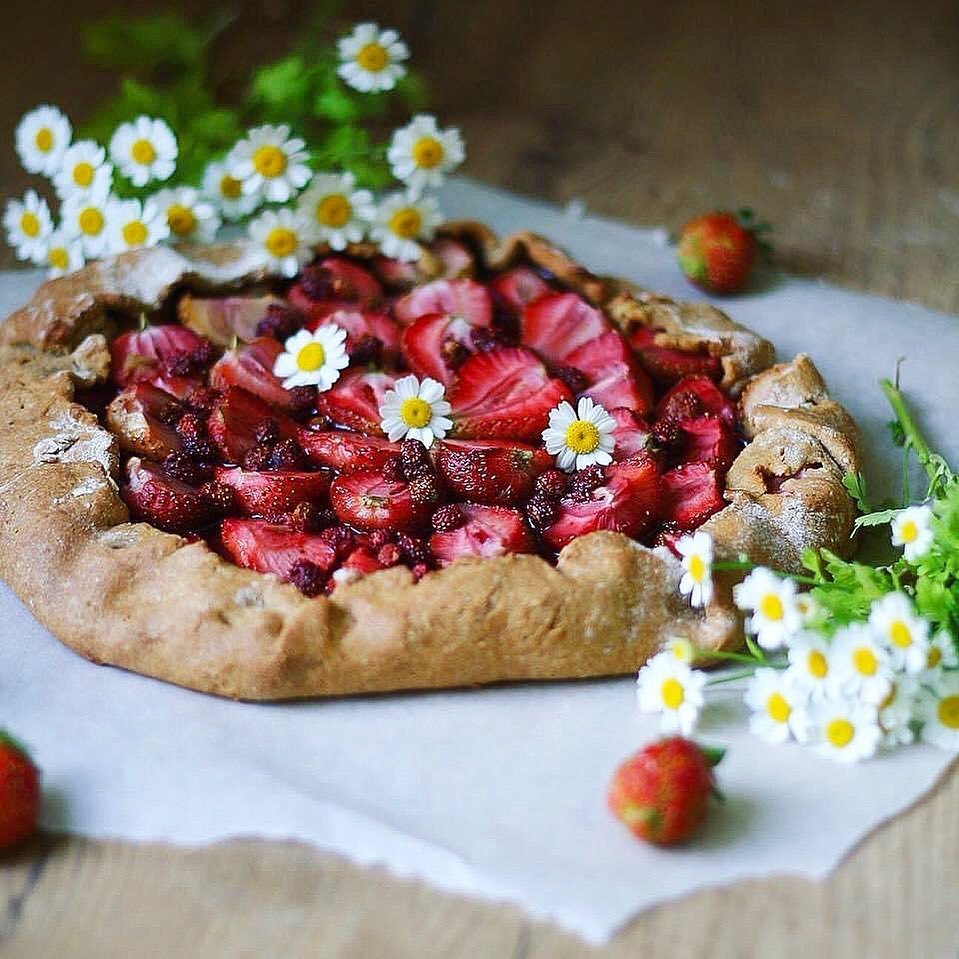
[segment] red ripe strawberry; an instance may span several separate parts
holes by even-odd
[[[707,816],[710,797],[716,789],[712,767],[719,759],[707,755],[696,743],[680,737],[673,737],[650,744],[625,761],[616,771],[609,786],[608,807],[637,837],[659,845],[671,845],[684,842],[702,825]]]
[[[257,434],[258,428],[268,420],[276,423],[276,440],[296,439],[298,428],[295,422],[243,388],[230,386],[216,403],[207,422],[207,429],[210,437],[219,449],[228,463],[241,464],[247,453],[260,443]]]
[[[208,340],[191,330],[177,324],[149,326],[142,330],[129,331],[115,338],[110,344],[112,381],[120,387],[136,382],[151,382],[179,398],[183,398],[203,383],[197,372],[212,359],[212,347]],[[181,373],[170,366],[178,362],[185,364]]]
[[[680,462],[705,462],[725,470],[731,464],[737,453],[737,442],[732,430],[722,419],[714,416],[705,416],[692,419],[679,421],[677,425],[683,437],[678,454]]]
[[[656,414],[657,419],[671,419],[678,420],[687,419],[704,414],[709,414],[719,417],[730,426],[734,426],[737,420],[737,408],[735,402],[726,394],[707,376],[686,376],[677,382],[662,396],[657,405]]]
[[[388,372],[351,369],[343,373],[331,389],[318,395],[318,409],[335,424],[369,434],[382,435],[379,409],[384,401],[386,392],[394,388],[399,376]]]
[[[701,375],[717,381],[722,378],[723,373],[721,360],[703,351],[691,352],[655,345],[657,331],[644,327],[636,327],[629,336],[631,346],[636,350],[645,368],[657,383],[668,387],[686,376]]]
[[[512,553],[533,553],[536,548],[535,540],[521,513],[506,507],[463,503],[457,505],[464,519],[463,524],[450,531],[434,533],[430,539],[430,547],[438,566],[443,567],[464,556],[474,556],[490,558]]]
[[[371,262],[371,268],[376,277],[386,286],[407,291],[419,281],[420,275],[415,263],[399,261],[378,254]]]
[[[680,230],[677,258],[684,275],[695,284],[712,293],[727,294],[737,293],[745,288],[757,251],[757,240],[755,230],[740,222],[734,214],[727,212],[713,212],[691,219]]]
[[[447,487],[456,497],[476,503],[499,505],[513,505],[527,498],[532,491],[537,476],[553,465],[553,458],[543,449],[517,443],[476,440],[467,442],[448,440],[435,444],[433,456]]]
[[[183,447],[182,440],[173,426],[186,409],[171,395],[149,383],[131,384],[113,399],[106,409],[106,420],[110,429],[117,437],[122,450],[158,461]]]
[[[298,442],[311,462],[347,474],[363,470],[383,470],[399,460],[400,446],[383,438],[344,431],[319,432],[303,428],[298,432]]]
[[[543,538],[554,550],[559,551],[575,538],[599,530],[613,530],[634,538],[641,536],[658,517],[661,497],[660,479],[653,459],[644,453],[635,457],[613,464],[606,468],[603,484],[590,491],[582,501],[567,496],[561,502],[554,521],[543,533]]]
[[[473,280],[462,279],[458,280],[439,280],[419,286],[397,301],[394,307],[394,313],[400,324],[407,325],[425,314],[454,314],[462,317],[473,326],[489,326],[492,318],[492,307],[489,294],[483,286]]]
[[[409,366],[419,377],[432,377],[447,386],[452,382],[456,368],[474,351],[470,334],[474,327],[462,317],[449,314],[427,314],[418,318],[405,328],[402,335],[402,352]]]
[[[342,256],[329,256],[318,263],[305,267],[299,279],[291,288],[288,295],[290,302],[311,316],[315,307],[321,304],[331,305],[333,309],[354,309],[372,306],[382,300],[382,288],[374,276],[364,268]]]
[[[605,316],[574,293],[551,293],[540,297],[525,306],[523,311],[522,330],[522,340],[524,345],[535,350],[549,363],[554,366],[567,365],[567,357],[580,346],[608,331],[610,327]]]
[[[178,315],[181,323],[216,344],[225,347],[231,345],[235,336],[247,343],[255,338],[257,325],[265,316],[270,305],[283,303],[280,299],[271,295],[260,297],[244,297],[238,296],[214,298],[198,298],[186,293],[178,302]]]
[[[241,387],[273,406],[286,411],[296,410],[295,396],[282,386],[282,380],[273,374],[273,366],[277,358],[283,351],[283,345],[271,337],[262,336],[237,349],[227,351],[211,370],[209,376],[209,385],[219,390],[226,390],[229,386]]]
[[[36,829],[39,813],[41,789],[39,771],[24,748],[5,732],[0,731],[0,853],[11,849],[30,837]]]
[[[472,276],[475,270],[475,260],[471,251],[461,242],[450,237],[439,237],[430,244],[430,251],[438,257],[443,266],[443,278],[452,279],[466,278]]]
[[[387,314],[376,312],[361,312],[353,310],[336,310],[321,318],[311,318],[306,327],[313,332],[324,324],[334,324],[347,332],[346,348],[350,355],[363,338],[369,336],[374,337],[382,343],[384,359],[389,362],[394,361],[400,350],[400,331],[396,323]]]
[[[364,544],[357,547],[343,560],[341,567],[346,570],[352,571],[361,575],[366,575],[385,567],[369,545]]]
[[[624,460],[647,451],[650,437],[648,424],[637,414],[629,409],[620,407],[607,410],[617,424],[612,434],[615,440],[615,447],[613,451],[613,457],[617,460]]]
[[[223,521],[221,525],[220,538],[223,548],[237,565],[263,573],[273,573],[283,579],[288,579],[297,563],[304,560],[314,564],[326,573],[335,565],[337,557],[335,549],[319,534],[303,533],[262,520],[238,519],[231,518]]]
[[[341,521],[359,529],[370,530],[382,529],[408,532],[422,526],[428,521],[431,511],[430,505],[415,502],[411,496],[408,484],[401,480],[388,478],[380,471],[364,470],[348,475],[337,476],[330,488],[330,501],[333,509]]]
[[[163,530],[174,532],[192,532],[207,524],[212,518],[211,508],[201,497],[196,489],[172,477],[155,464],[132,457],[126,465],[126,478],[121,491],[124,500],[134,515]]]
[[[533,353],[523,348],[504,347],[471,356],[460,368],[456,380],[448,394],[453,411],[454,433],[463,438],[511,439],[522,442],[537,442],[548,423],[549,412],[561,401],[571,399],[570,390],[559,380],[550,378],[546,369]]]
[[[332,478],[328,472],[277,471],[249,471],[239,468],[216,467],[215,478],[219,483],[232,488],[234,502],[240,511],[247,515],[273,515],[290,512],[302,503],[324,500]]]
[[[550,292],[550,286],[538,273],[528,266],[519,266],[496,276],[489,285],[498,301],[513,312],[519,314],[527,304]]]
[[[726,505],[722,495],[723,487],[721,474],[715,467],[703,462],[694,462],[677,467],[666,472],[662,477],[663,492],[662,523],[670,528],[688,531],[695,529]]]
[[[612,330],[586,342],[566,356],[563,362],[586,375],[588,384],[583,393],[608,410],[615,407],[626,407],[644,415],[652,409],[654,402],[653,386],[623,336],[617,331]]]

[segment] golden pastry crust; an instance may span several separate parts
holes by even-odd
[[[742,620],[731,601],[732,577],[719,575],[715,598],[707,612],[690,609],[678,594],[681,565],[666,548],[649,549],[611,531],[580,537],[563,550],[555,567],[532,555],[463,559],[416,582],[405,567],[388,569],[339,587],[333,596],[309,599],[274,577],[239,568],[197,543],[131,520],[117,490],[117,440],[74,398],[76,388],[102,382],[109,370],[108,340],[121,316],[172,308],[173,295],[246,289],[271,280],[244,243],[188,250],[157,248],[123,255],[46,284],[0,328],[0,573],[41,622],[65,643],[88,658],[213,694],[257,700],[466,685],[511,680],[577,678],[633,672],[671,636],[684,636],[709,649],[734,648],[742,641]],[[725,386],[741,393],[748,443],[728,474],[725,508],[706,523],[720,557],[745,552],[758,561],[794,567],[806,545],[848,553],[854,508],[841,483],[843,472],[858,467],[856,428],[846,412],[831,399],[807,356],[772,368],[773,346],[708,306],[677,303],[594,275],[540,237],[523,233],[501,240],[479,223],[453,223],[442,232],[470,244],[483,267],[500,268],[521,260],[533,261],[602,308],[626,331],[638,323],[657,328],[661,345],[705,349],[722,359]],[[416,268],[423,281],[443,274],[444,263],[426,253]],[[372,247],[351,247],[352,255],[373,257]]]

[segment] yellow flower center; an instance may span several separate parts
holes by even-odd
[[[909,647],[912,643],[912,637],[911,632],[907,624],[900,620],[895,620],[891,625],[889,629],[889,636],[892,643],[898,647],[903,648]]]
[[[939,721],[945,726],[950,729],[959,730],[959,695],[945,697],[938,703],[937,713]]]
[[[918,527],[914,520],[904,520],[899,526],[899,535],[901,540],[906,544],[913,542],[918,537]]]
[[[234,200],[238,199],[241,195],[242,189],[242,185],[240,181],[228,175],[224,175],[220,181],[219,188],[221,195],[227,199]]]
[[[131,156],[136,163],[142,165],[148,165],[154,162],[156,158],[156,150],[150,141],[145,139],[139,139],[132,144],[131,151]]]
[[[264,242],[265,246],[272,256],[280,258],[292,255],[296,250],[298,243],[297,235],[292,229],[281,227],[271,229]]]
[[[828,673],[828,662],[825,656],[819,650],[813,650],[809,653],[807,662],[809,673],[816,678],[821,679],[825,677]]]
[[[781,599],[776,594],[766,593],[761,599],[758,605],[758,610],[767,620],[776,621],[782,620],[784,613],[784,607]]]
[[[300,349],[297,355],[296,360],[297,365],[300,370],[306,372],[312,372],[321,368],[325,361],[325,352],[323,346],[319,343],[315,342],[311,342]]]
[[[576,420],[567,427],[565,439],[565,445],[571,450],[578,454],[587,454],[592,452],[600,445],[600,434],[598,429],[592,422],[581,420]]]
[[[942,660],[942,652],[937,646],[931,646],[928,651],[927,658],[927,668],[932,669],[939,665]]]
[[[420,233],[422,221],[419,211],[412,207],[406,207],[398,210],[392,215],[389,221],[389,229],[396,235],[404,239],[413,239]]]
[[[78,224],[81,231],[84,235],[94,236],[98,235],[102,230],[104,225],[104,217],[101,211],[94,207],[88,207],[81,212],[78,219]]]
[[[698,583],[702,582],[706,574],[706,562],[698,555],[693,555],[689,557],[687,570],[694,581]]]
[[[693,645],[688,640],[682,639],[676,639],[671,642],[670,649],[676,659],[687,663],[692,661],[694,653]]]
[[[685,694],[682,684],[677,679],[670,677],[663,682],[661,689],[662,700],[665,707],[672,709],[677,709],[684,702]]]
[[[332,228],[342,227],[348,222],[352,213],[352,207],[348,200],[341,194],[330,194],[322,198],[316,206],[315,215],[317,220],[321,225]]]
[[[143,245],[148,240],[148,231],[145,225],[141,221],[135,220],[124,225],[122,229],[122,234],[125,244],[131,247]]]
[[[48,262],[51,267],[60,270],[66,270],[69,266],[69,256],[67,250],[62,247],[53,247],[48,252]]]
[[[284,173],[287,166],[287,158],[283,151],[275,145],[265,145],[256,149],[251,158],[256,172],[267,178],[274,178]]]
[[[444,147],[435,137],[427,136],[417,140],[412,149],[412,158],[419,167],[430,169],[439,165],[444,157]]]
[[[432,410],[429,403],[418,397],[414,397],[405,400],[400,407],[400,417],[406,425],[412,428],[421,428],[427,426],[432,417]]]
[[[825,734],[828,741],[834,746],[838,748],[845,748],[853,739],[855,732],[854,726],[846,718],[836,718],[829,722],[825,729]]]
[[[27,237],[36,237],[40,231],[40,222],[38,217],[32,212],[23,212],[20,223],[21,230]]]
[[[864,647],[860,647],[855,650],[853,654],[853,664],[856,671],[863,675],[870,676],[875,675],[877,670],[878,664],[875,654],[869,649]]]
[[[54,144],[54,137],[52,132],[48,127],[43,127],[38,130],[35,136],[35,145],[41,152],[49,152],[52,148]]]
[[[92,182],[94,177],[95,171],[93,166],[86,162],[80,162],[73,168],[72,177],[75,184],[80,187],[88,187]]]
[[[185,236],[191,234],[197,226],[196,216],[191,209],[180,204],[172,204],[167,211],[167,222],[171,232],[179,236]]]
[[[768,697],[766,705],[768,715],[777,723],[787,723],[793,709],[783,696],[778,692],[774,692]]]
[[[359,49],[355,57],[356,63],[364,70],[370,72],[380,72],[389,64],[389,56],[387,50],[377,42],[369,42]]]

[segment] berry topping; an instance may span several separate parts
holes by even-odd
[[[168,393],[146,382],[130,385],[111,401],[106,410],[106,420],[110,430],[117,436],[121,450],[155,460],[161,460],[173,452],[182,448],[183,442],[176,430],[170,427],[182,416],[183,407]]]
[[[637,352],[644,367],[658,384],[668,386],[687,376],[701,375],[717,381],[722,378],[722,365],[720,359],[701,351],[686,351],[668,347],[658,346],[654,343],[658,331],[640,326],[631,332],[629,339],[632,347]]]
[[[319,532],[336,522],[336,517],[331,510],[318,507],[315,503],[305,501],[297,504],[291,512],[288,519],[289,524],[292,528],[304,532]]]
[[[626,341],[619,332],[611,330],[583,344],[568,355],[565,361],[581,373],[585,384],[578,389],[570,388],[577,393],[583,392],[605,408],[626,407],[642,414],[649,412],[653,406],[654,396],[652,384]]]
[[[561,470],[551,468],[540,474],[536,479],[534,485],[534,491],[550,499],[558,500],[565,494],[569,476]]]
[[[460,441],[450,440],[436,444],[435,461],[447,487],[454,496],[473,502],[494,505],[514,505],[529,496],[538,475],[552,465],[553,459],[542,449],[523,444],[492,441]]]
[[[199,387],[189,394],[185,401],[190,410],[205,416],[209,414],[220,397],[222,395],[220,391],[210,387]]]
[[[382,435],[379,410],[388,391],[394,389],[399,376],[385,372],[350,369],[343,374],[331,389],[320,394],[318,400],[318,408],[335,424],[368,434]]]
[[[467,520],[459,506],[455,504],[449,504],[439,508],[433,515],[431,521],[433,529],[437,532],[448,532],[458,528]]]
[[[315,264],[308,265],[302,270],[299,281],[291,288],[289,295],[290,301],[302,309],[309,311],[320,301],[335,302],[339,304],[357,304],[363,307],[371,306],[379,302],[382,297],[382,288],[373,275],[367,270],[344,257],[330,256]]]
[[[571,353],[583,344],[609,331],[609,323],[601,312],[587,303],[574,293],[556,293],[542,296],[528,304],[523,311],[523,341],[525,345],[535,350],[552,366],[561,366],[566,364]]]
[[[472,326],[489,326],[492,318],[492,306],[489,294],[483,286],[473,280],[462,279],[458,280],[439,280],[418,287],[397,301],[394,307],[394,313],[401,324],[406,325],[427,314],[438,314],[459,316]]]
[[[273,302],[268,305],[263,317],[255,327],[255,337],[270,337],[283,342],[304,326],[306,322],[306,316],[302,311],[288,304],[280,302]]]
[[[344,330],[347,334],[346,347],[352,365],[359,366],[374,362],[374,359],[365,359],[360,356],[362,340],[378,340],[378,346],[372,346],[368,341],[364,348],[366,352],[375,354],[375,362],[394,362],[400,351],[400,329],[393,319],[383,313],[373,312],[361,312],[354,310],[338,310],[324,316],[312,319],[307,326],[312,332],[324,325],[334,325]]]
[[[453,530],[434,533],[430,539],[430,547],[437,565],[445,567],[460,557],[471,556],[491,558],[511,553],[530,553],[535,551],[536,546],[534,538],[521,513],[511,508],[466,503],[458,505],[465,522]]]
[[[285,389],[281,379],[272,372],[277,358],[284,350],[283,345],[273,338],[262,336],[235,350],[227,351],[211,370],[209,378],[210,385],[223,391],[230,387],[241,387],[267,403],[289,413],[303,410],[303,402],[292,395],[292,391]]]
[[[403,562],[403,553],[399,546],[395,543],[390,542],[383,545],[377,552],[377,561],[385,568],[395,566]]]
[[[139,382],[150,382],[181,399],[202,383],[199,377],[204,365],[212,360],[213,354],[210,342],[186,327],[171,324],[160,326],[149,326],[142,330],[130,331],[119,336],[110,343],[112,381],[120,387]]]
[[[572,393],[577,394],[583,392],[589,384],[589,379],[584,372],[573,366],[561,366],[555,370],[556,377],[562,381]]]
[[[223,548],[237,565],[264,573],[273,573],[285,580],[289,580],[297,563],[306,560],[325,573],[332,569],[337,559],[337,552],[324,538],[326,532],[319,534],[303,533],[284,526],[272,524],[264,520],[231,518],[223,521],[221,528],[221,541]]]
[[[198,491],[203,501],[210,505],[217,514],[224,515],[233,511],[236,505],[233,488],[217,481],[213,480],[200,485]]]
[[[324,592],[327,577],[322,567],[308,559],[298,559],[291,566],[288,575],[289,582],[296,587],[307,597],[315,597]]]
[[[603,485],[606,478],[606,473],[602,466],[594,464],[576,472],[568,479],[567,494],[571,499],[582,502],[590,499],[594,490]]]
[[[255,472],[237,468],[218,467],[215,472],[215,481],[232,489],[236,506],[243,514],[264,516],[291,512],[300,505],[324,501],[330,485],[330,474],[321,472],[267,471]]]
[[[381,529],[409,531],[422,526],[430,514],[429,506],[413,501],[408,483],[387,478],[380,472],[366,470],[335,478],[330,488],[330,502],[339,519],[343,522],[360,529]]]
[[[306,465],[306,459],[295,439],[289,438],[280,440],[271,450],[268,461],[268,468],[272,470],[302,470]]]
[[[499,275],[492,280],[490,287],[496,299],[515,313],[521,313],[525,306],[550,291],[550,287],[543,278],[530,267],[519,266]]]
[[[205,525],[211,518],[211,509],[195,488],[171,476],[157,465],[132,457],[127,464],[125,481],[121,489],[123,498],[134,515],[163,530],[174,532],[184,532],[193,531]]]
[[[615,460],[620,460],[629,458],[648,449],[650,442],[650,434],[648,425],[641,417],[631,410],[621,407],[608,410],[610,414],[616,422],[616,426],[612,433],[615,440],[615,445],[613,455]]]
[[[406,438],[400,444],[400,458],[403,474],[408,480],[423,474],[432,472],[432,465],[425,445],[419,440],[412,438]]]
[[[430,505],[434,505],[441,499],[441,491],[436,476],[430,472],[425,472],[420,475],[414,477],[409,480],[410,495],[414,503]]]
[[[396,541],[402,552],[405,561],[410,564],[423,563],[430,563],[432,559],[432,554],[428,540],[400,533],[397,537]]]
[[[301,429],[297,436],[299,444],[311,462],[317,465],[328,467],[344,474],[352,473],[361,470],[383,470],[388,462],[397,460],[400,454],[401,445],[379,437],[344,431],[319,432],[308,429]]]
[[[710,414],[719,417],[732,427],[737,422],[737,411],[734,403],[712,380],[705,376],[698,375],[685,377],[674,384],[663,396],[658,403],[656,409],[657,420],[667,419],[680,420],[696,418],[704,414]]]
[[[447,386],[452,382],[454,373],[473,352],[470,346],[471,334],[480,328],[471,326],[463,317],[445,314],[426,314],[413,321],[404,331],[402,337],[402,352],[412,371],[421,377],[432,377]]]
[[[239,387],[230,386],[215,406],[207,422],[207,430],[210,437],[228,463],[242,463],[247,452],[257,445],[256,430],[266,420],[274,419],[281,439],[295,438],[297,431],[295,422],[272,408],[254,395]]]
[[[695,529],[726,505],[722,495],[722,477],[719,470],[707,463],[694,461],[663,473],[662,480],[664,494],[661,518],[664,524],[676,529],[687,531]]]
[[[556,500],[548,497],[541,493],[535,493],[525,504],[524,510],[531,526],[538,531],[542,531],[554,522],[558,511],[558,504]]]
[[[173,451],[163,459],[162,468],[167,474],[180,481],[192,486],[199,486],[207,477],[206,472],[186,453],[182,451]]]

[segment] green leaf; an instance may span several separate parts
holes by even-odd
[[[341,89],[335,87],[323,91],[315,98],[313,108],[316,114],[337,123],[346,123],[356,119],[360,113],[354,98],[347,94]]]
[[[251,98],[254,103],[274,108],[292,107],[299,113],[310,92],[310,78],[304,59],[295,53],[275,63],[260,68],[254,73],[251,88]]]
[[[842,482],[844,487],[856,503],[858,510],[862,513],[870,513],[872,510],[868,501],[867,488],[865,476],[862,472],[848,472],[843,475]]]
[[[202,63],[208,38],[207,33],[195,27],[179,13],[168,12],[155,15],[136,17],[118,15],[105,17],[90,24],[84,29],[83,44],[88,58],[97,65],[139,76],[148,76],[161,68],[169,72],[196,68]]]

